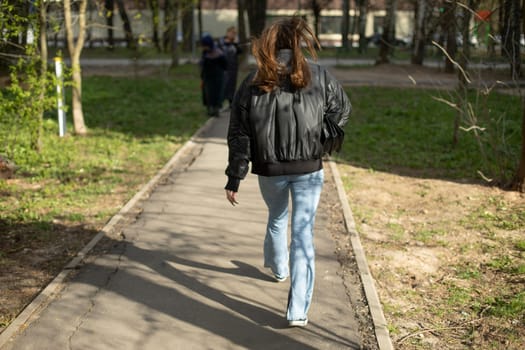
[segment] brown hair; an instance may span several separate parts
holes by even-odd
[[[302,49],[302,43],[306,44],[306,49],[314,59],[318,59],[314,45],[321,47],[314,33],[304,20],[298,17],[292,17],[275,22],[269,26],[264,30],[259,38],[253,40],[252,45],[252,53],[256,60],[258,68],[257,72],[252,82],[266,92],[272,91],[281,81],[285,73],[290,76],[291,83],[294,88],[303,88],[307,86],[311,79],[311,74]],[[284,72],[285,68],[277,61],[277,52],[282,49],[292,49],[291,72]]]

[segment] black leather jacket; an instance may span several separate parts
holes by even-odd
[[[232,104],[228,134],[229,162],[225,172],[228,177],[228,182],[225,188],[237,192],[240,181],[247,175],[249,162],[252,161],[252,173],[265,176],[271,176],[310,173],[322,168],[323,149],[320,139],[323,116],[326,116],[336,121],[342,128],[347,123],[351,110],[351,104],[342,87],[332,75],[318,64],[309,63],[313,77],[308,87],[295,91],[286,82],[280,87],[268,93],[251,84],[255,73],[248,75],[238,89]]]

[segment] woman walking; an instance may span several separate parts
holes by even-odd
[[[232,106],[228,135],[229,160],[226,170],[228,181],[225,187],[227,200],[233,205],[237,204],[237,194],[241,180],[245,178],[251,160],[253,173],[257,175],[262,196],[268,208],[268,219],[264,245],[264,266],[269,268],[276,280],[281,282],[291,277],[286,317],[290,326],[306,326],[308,322],[308,312],[312,298],[315,275],[315,255],[313,241],[313,226],[324,179],[322,166],[323,146],[321,142],[321,131],[324,118],[330,118],[343,128],[352,109],[347,96],[340,84],[320,65],[307,61],[303,54],[303,44],[315,60],[316,56],[314,43],[319,44],[312,31],[302,19],[295,17],[275,22],[264,30],[260,37],[253,42],[252,51],[257,63],[257,71],[247,76],[236,93]],[[288,249],[288,203],[290,195],[292,200],[291,239]]]

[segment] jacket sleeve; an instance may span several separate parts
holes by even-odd
[[[352,106],[346,93],[340,83],[326,70],[324,70],[325,102],[325,116],[328,117],[337,122],[340,127],[344,127],[348,121],[352,110]]]
[[[241,180],[245,178],[249,170],[251,130],[248,122],[249,107],[251,98],[250,91],[250,84],[253,76],[251,73],[243,82],[238,89],[233,99],[228,130],[227,140],[228,146],[228,165],[224,173],[228,176],[228,182],[225,189],[237,192]]]

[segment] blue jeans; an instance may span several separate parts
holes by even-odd
[[[324,180],[324,173],[322,169],[316,172],[299,175],[288,175],[267,177],[259,176],[259,186],[264,200],[269,210],[269,215],[264,243],[264,266],[269,267],[277,277],[285,277],[291,274],[291,284],[288,298],[287,319],[292,320],[306,319],[308,310],[311,302],[315,277],[315,254],[313,242],[313,229],[316,212]],[[288,252],[287,232],[288,224],[288,209],[289,193],[291,193],[292,205],[291,236],[290,251]]]

